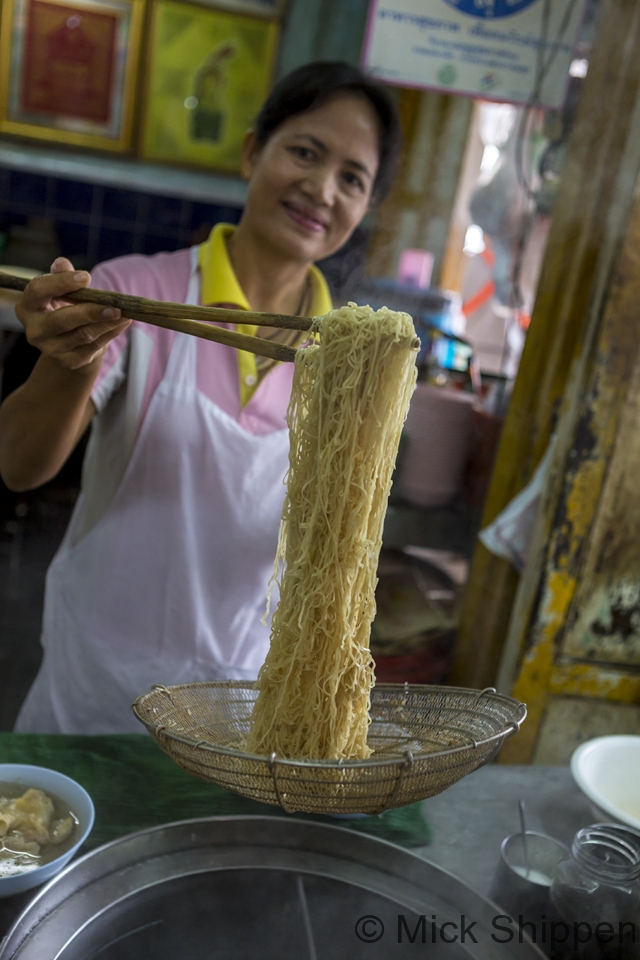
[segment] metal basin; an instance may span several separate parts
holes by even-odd
[[[275,817],[229,817],[185,821],[144,831],[106,845],[73,864],[40,892],[17,921],[0,948],[0,960],[226,960],[388,960],[427,955],[433,960],[504,960],[509,957],[538,960],[543,956],[530,942],[499,943],[491,937],[505,938],[491,923],[501,910],[445,871],[392,844],[337,827]],[[476,922],[460,943],[461,923],[468,926]]]

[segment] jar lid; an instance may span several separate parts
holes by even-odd
[[[640,876],[640,833],[630,828],[608,823],[592,825],[579,831],[574,837],[572,851],[575,860],[592,875],[603,881],[610,882],[631,882]]]

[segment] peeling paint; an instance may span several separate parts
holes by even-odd
[[[640,665],[640,499],[637,485],[640,472],[640,357],[637,357],[622,411],[607,473],[604,480],[580,578],[573,600],[562,645],[563,655],[597,662]]]
[[[525,656],[518,679],[514,687],[513,696],[527,704],[527,716],[518,736],[506,741],[501,750],[499,757],[500,763],[522,763],[528,761],[534,748],[538,730],[547,703],[549,682],[553,672],[554,664],[553,646],[548,640],[535,644]]]
[[[635,636],[640,640],[640,584],[622,582],[607,598],[607,609],[605,614],[591,623],[590,627],[592,632],[600,637],[607,638],[619,636],[621,642],[625,643]]]
[[[613,667],[593,666],[588,664],[571,662],[561,662],[555,664],[549,683],[549,692],[614,700],[626,703],[640,703],[640,674],[627,673]]]
[[[562,570],[551,570],[548,577],[546,589],[544,593],[539,615],[541,624],[544,628],[544,639],[553,639],[556,630],[560,628],[565,620],[568,608],[574,593],[576,582],[575,578],[569,576]]]
[[[640,665],[640,581],[626,579],[601,584],[591,582],[591,595],[584,597],[585,591],[581,588],[581,605],[575,604],[571,621],[562,645],[562,652],[572,657],[610,663]]]
[[[528,762],[534,754],[550,697],[568,696],[580,701],[594,700],[611,705],[640,705],[640,498],[637,491],[640,474],[640,284],[640,199],[636,197],[624,242],[608,288],[606,306],[598,321],[597,338],[582,356],[583,376],[576,399],[581,406],[567,454],[566,472],[554,503],[548,505],[548,520],[551,531],[545,555],[540,560],[540,578],[530,620],[524,626],[523,658],[513,694],[528,704],[528,719],[519,736],[502,749],[503,762]]]
[[[597,446],[598,440],[597,436],[592,427],[594,414],[592,408],[587,408],[577,427],[574,442],[574,449],[578,457],[582,460],[586,460],[595,450]],[[597,396],[593,396],[589,398],[592,404],[597,400]]]

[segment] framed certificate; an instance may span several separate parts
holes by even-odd
[[[264,101],[270,87],[279,31],[278,21],[242,15],[225,10],[171,0],[152,0],[145,79],[140,151],[145,159],[199,166],[235,173],[239,170],[242,140]]]
[[[0,131],[83,146],[119,151],[131,150],[133,110],[145,0],[3,0],[0,44]]]

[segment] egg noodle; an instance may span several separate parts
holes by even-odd
[[[416,378],[413,322],[407,314],[350,304],[314,321],[314,330],[320,334],[319,343],[297,351],[292,394],[287,416],[291,442],[287,486],[274,575],[280,585],[280,600],[273,617],[270,648],[258,678],[259,695],[254,706],[246,749],[255,754],[275,753],[281,758],[314,759],[367,758],[372,752],[367,743],[371,689],[375,680],[369,645],[370,626],[375,613],[375,586],[383,523],[400,436]]]

